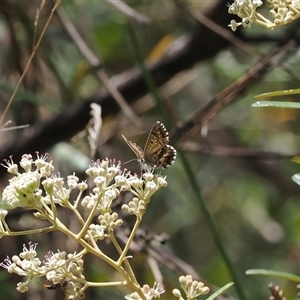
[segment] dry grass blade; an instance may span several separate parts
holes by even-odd
[[[284,52],[292,46],[293,46],[293,42],[289,42],[281,47],[272,51],[272,52],[256,63],[253,68],[248,71],[245,75],[241,77],[229,86],[217,94],[209,101],[208,101],[203,105],[190,117],[189,121],[176,132],[180,137],[180,142],[182,142],[190,137],[194,135],[206,124],[220,111],[233,102],[240,93],[247,87],[255,81],[266,72],[269,66],[273,66],[271,60],[277,55]]]
[[[259,53],[252,47],[237,37],[231,32],[227,30],[223,27],[219,25],[206,16],[200,12],[196,10],[191,8],[185,4],[181,1],[175,1],[178,6],[184,11],[191,16],[200,23],[204,25],[221,36],[232,44],[238,47],[243,50],[247,53],[254,57],[260,58],[263,56]]]
[[[108,2],[115,7],[138,22],[148,24],[150,24],[152,20],[148,17],[136,11],[125,3],[119,0],[107,0],[107,2]]]
[[[15,126],[3,128],[0,129],[1,132],[14,130],[28,128],[29,126],[29,124],[24,124],[26,125]]]
[[[112,82],[108,76],[104,71],[102,67],[102,64],[100,60],[93,52],[89,47],[73,24],[68,18],[65,14],[61,7],[56,13],[62,25],[82,54],[87,60],[92,67],[96,70],[96,74],[113,97],[119,106],[122,110],[124,114],[133,124],[139,128],[142,128],[142,123],[133,111],[126,101],[117,88]]]
[[[54,13],[59,6],[61,2],[61,0],[57,0],[54,5],[48,18],[44,27],[43,28],[41,33],[37,41],[33,46],[32,52],[26,64],[23,72],[21,76],[18,81],[5,109],[0,119],[0,125],[2,124],[5,117],[6,116],[9,109],[24,78],[33,59],[36,53],[37,49],[38,49],[52,18]],[[37,21],[38,21],[41,9],[43,8],[44,3],[43,1],[40,8],[37,12],[36,20],[35,21],[35,25],[37,25]]]
[[[98,139],[99,135],[102,125],[101,110],[101,106],[95,103],[91,103],[91,111],[90,113],[92,117],[91,121],[92,125],[92,126],[88,128],[88,139],[90,147],[90,155],[91,159],[94,159],[95,157],[96,152],[98,143]]]

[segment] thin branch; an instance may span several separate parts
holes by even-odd
[[[222,26],[219,25],[199,11],[192,9],[184,3],[182,1],[176,0],[175,1],[175,3],[186,13],[205,26],[221,36],[232,44],[254,57],[261,58],[262,58],[262,55],[247,43],[237,37],[233,32],[226,29]]]
[[[207,123],[219,112],[235,100],[237,96],[241,93],[248,87],[252,84],[266,72],[268,67],[271,65],[271,61],[275,56],[284,52],[292,46],[293,46],[293,42],[291,41],[282,47],[274,50],[268,55],[261,60],[250,70],[243,76],[227,87],[216,95],[209,101],[208,101],[203,105],[191,116],[187,122],[178,129],[176,131],[172,132],[171,136],[175,135],[180,137],[181,142],[188,139],[189,137],[194,135],[201,130],[202,126]]]
[[[143,128],[143,124],[128,104],[117,88],[110,79],[103,69],[102,64],[100,60],[89,47],[73,24],[68,18],[61,7],[56,11],[56,13],[62,25],[80,51],[82,55],[86,58],[89,63],[95,70],[97,76],[102,82],[118,104],[126,117],[136,126],[139,128]]]
[[[125,3],[119,0],[107,0],[107,2],[108,2],[119,10],[125,14],[129,16],[138,22],[148,24],[149,24],[153,21],[150,18],[138,12],[129,6]]]
[[[59,6],[61,2],[61,0],[57,0],[54,5],[43,29],[37,42],[34,46],[31,54],[26,64],[23,72],[18,82],[15,87],[14,91],[11,96],[5,109],[0,119],[0,126],[3,122],[4,118],[5,118],[14,98],[23,80],[32,61],[38,49],[48,27],[52,18],[54,13]]]

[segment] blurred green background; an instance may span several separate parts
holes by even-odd
[[[298,42],[294,46],[278,56],[264,75],[220,111],[200,129],[201,125],[181,142],[175,130],[190,120],[192,114],[219,92],[243,76],[259,59],[233,44],[221,48],[212,55],[207,51],[207,59],[196,58],[192,67],[179,73],[170,69],[172,79],[163,85],[157,84],[156,91],[162,99],[161,106],[171,120],[167,125],[173,138],[171,144],[187,158],[203,200],[215,224],[247,299],[266,299],[270,296],[267,286],[270,281],[280,285],[288,299],[297,299],[297,290],[294,283],[274,278],[244,275],[247,269],[258,268],[272,269],[299,274],[299,236],[300,225],[299,202],[300,188],[291,179],[300,167],[289,159],[299,153],[299,110],[267,108],[251,108],[255,96],[261,93],[300,87]],[[105,1],[68,1],[62,2],[60,7],[101,62],[105,72],[116,84],[118,75],[122,74],[125,81],[130,78],[122,73],[139,66],[136,54],[138,50],[147,64],[161,62],[179,39],[194,32],[199,24],[172,1],[126,1],[129,6],[153,20],[148,24],[136,21]],[[30,124],[28,129],[6,131],[1,134],[0,154],[11,144],[18,146],[19,139],[30,139],[37,131],[39,122],[49,123],[59,114],[64,114],[91,98],[101,100],[103,85],[68,33],[64,29],[55,14],[33,61],[5,119],[16,125]],[[170,236],[169,242],[161,247],[192,266],[204,281],[215,288],[220,287],[233,280],[216,244],[179,154],[175,166],[162,172],[167,176],[168,186],[154,195],[142,225],[159,234],[165,232]],[[2,1],[0,8],[0,102],[3,111],[31,53],[36,31],[38,38],[54,4],[47,2],[40,13],[37,27],[33,26],[39,1]],[[135,157],[121,138],[122,134],[142,146],[145,142],[149,131],[156,120],[165,121],[151,93],[135,99],[125,98],[144,126],[139,128],[120,111],[102,110],[103,126],[100,134],[97,158],[115,158],[123,163]],[[43,150],[49,152],[58,172],[64,177],[75,172],[84,179],[84,172],[89,160],[89,147],[86,136],[73,140],[69,136]],[[240,27],[234,35],[244,41],[248,47],[263,57],[288,39],[300,37],[296,23],[273,31],[255,26],[246,30]],[[31,236],[19,238],[3,238],[0,242],[0,258],[20,252],[23,244],[31,240],[39,243],[40,259],[50,250],[77,251],[76,243],[56,233],[45,236]],[[39,283],[26,294],[17,294],[14,285],[21,279],[8,275],[4,269],[0,271],[0,299],[62,299],[62,291],[48,291]],[[191,10],[207,14],[229,32],[226,3],[194,1],[185,3]],[[117,275],[104,264],[91,257],[85,264],[86,277],[95,281],[111,281]],[[134,267],[141,284],[152,284],[154,280],[145,256],[136,254]],[[130,290],[106,289],[88,289],[86,299],[121,299]],[[8,222],[15,231],[36,226],[28,213],[17,211],[9,215]],[[182,274],[161,265],[166,292],[162,299],[170,299],[172,288],[179,287],[178,278]],[[198,41],[199,52],[208,43],[215,44],[210,35]],[[139,173],[136,161],[127,164],[125,168]],[[225,297],[240,298],[233,286]],[[66,128],[43,137],[47,140],[60,135]],[[1,188],[6,187],[9,176],[1,176]],[[277,100],[298,101],[299,96],[290,96]],[[63,217],[70,227],[73,221],[67,213]],[[134,45],[130,32],[134,32],[139,46]],[[222,14],[214,12],[215,6],[219,6]],[[173,65],[178,67],[181,62],[174,60]],[[40,151],[38,142],[33,149]],[[75,122],[67,127],[75,126]]]

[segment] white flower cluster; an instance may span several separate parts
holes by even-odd
[[[121,191],[130,191],[135,196],[132,201],[133,208],[137,206],[136,201],[140,203],[142,200],[144,209],[149,202],[153,194],[159,189],[167,185],[165,178],[159,175],[149,172],[143,173],[141,179],[137,175],[133,175],[129,172],[122,172],[120,163],[116,164],[114,161],[102,160],[94,163],[86,172],[90,177],[92,177],[96,187],[93,189],[93,193],[83,198],[81,204],[91,210],[96,205],[97,209],[101,215],[104,215],[111,212],[111,204],[119,195]],[[145,210],[141,211],[137,209],[130,209],[131,201],[128,205],[124,204],[121,208],[132,214],[137,215],[141,213],[143,214]],[[118,226],[122,224],[117,224]]]
[[[274,20],[272,21],[257,12],[257,9],[263,5],[263,0],[235,0],[230,6],[229,4],[228,13],[237,15],[241,19],[240,23],[232,19],[229,26],[234,32],[238,26],[242,26],[247,28],[251,27],[253,23],[257,23],[268,28],[273,28],[277,26],[282,26],[287,24],[295,20],[300,17],[300,4],[299,0],[267,0],[266,3],[270,9],[269,14]]]
[[[155,175],[151,172],[143,173],[141,178],[128,172],[121,170],[121,164],[110,160],[106,159],[104,160],[98,160],[91,165],[86,172],[93,180],[95,186],[90,194],[86,196],[82,199],[81,204],[91,211],[94,210],[98,215],[98,220],[100,224],[89,224],[89,235],[85,235],[86,240],[90,240],[90,234],[95,241],[105,239],[107,236],[107,232],[112,232],[114,228],[123,224],[123,221],[119,218],[118,214],[111,209],[113,201],[117,199],[121,191],[130,191],[134,196],[132,200],[127,204],[124,204],[121,208],[131,214],[135,215],[140,219],[145,212],[147,204],[149,203],[152,195],[159,189],[167,185],[165,178],[159,175]]]
[[[31,155],[23,155],[20,165],[23,172],[19,172],[19,166],[10,159],[6,164],[7,171],[15,176],[9,180],[9,185],[4,189],[0,203],[0,237],[20,234],[20,232],[11,232],[5,220],[8,210],[18,207],[35,210],[34,217],[47,220],[51,223],[50,227],[27,230],[22,234],[46,233],[53,230],[58,230],[77,241],[83,248],[78,254],[68,255],[64,252],[49,252],[43,263],[37,258],[36,244],[30,243],[28,248],[24,245],[22,253],[11,258],[7,257],[0,265],[12,273],[29,278],[24,282],[19,282],[16,289],[20,292],[26,292],[30,281],[37,277],[45,277],[49,284],[44,286],[48,289],[64,288],[67,299],[82,299],[85,290],[89,285],[82,274],[83,268],[83,256],[89,252],[98,253],[98,256],[108,262],[126,276],[120,262],[126,259],[129,248],[148,205],[154,193],[167,185],[166,178],[148,171],[139,176],[121,169],[121,164],[109,159],[99,160],[93,163],[86,171],[87,175],[92,178],[93,187],[90,194],[83,196],[88,187],[87,182],[79,182],[79,178],[75,174],[68,176],[66,180],[58,175],[54,175],[52,162],[46,162],[48,155],[38,156],[35,161]],[[119,217],[118,213],[113,211],[113,203],[118,197],[122,191],[127,191],[133,194],[133,199],[127,204],[123,204],[122,209],[128,213],[136,216],[136,225],[132,231],[124,248],[120,247],[114,236],[114,229],[124,223]],[[69,209],[81,225],[80,232],[74,233],[60,220],[57,210],[57,206]],[[111,259],[102,252],[96,242],[107,238],[111,240],[120,253],[118,263]],[[157,298],[163,290],[158,284],[151,288],[145,285],[142,292],[149,299]],[[76,199],[71,202],[71,194]],[[77,194],[73,192],[77,188]]]
[[[3,210],[13,209],[17,207],[22,207],[26,209],[34,209],[43,214],[47,206],[57,204],[63,206],[67,205],[70,199],[70,194],[74,189],[78,189],[79,193],[76,202],[81,201],[82,206],[86,207],[90,210],[94,209],[101,215],[111,212],[111,207],[112,203],[119,195],[121,191],[129,191],[140,200],[148,204],[152,196],[158,189],[167,185],[165,178],[159,175],[155,175],[151,172],[143,173],[141,178],[128,172],[121,170],[121,164],[108,159],[95,161],[85,172],[93,179],[95,186],[90,194],[81,199],[81,195],[88,187],[85,182],[79,182],[79,178],[74,175],[67,176],[67,184],[63,178],[51,174],[54,169],[52,162],[46,162],[48,156],[46,155],[33,160],[31,155],[23,155],[20,165],[24,170],[23,174],[18,171],[18,165],[11,160],[6,162],[8,171],[16,176],[9,180],[9,184],[2,193],[1,208]],[[1,213],[4,217],[6,212]]]
[[[87,184],[83,182],[78,184],[79,179],[75,176],[69,176],[67,184],[68,188],[64,188],[64,179],[56,176],[51,176],[54,169],[52,162],[46,162],[48,154],[33,160],[31,155],[23,155],[20,164],[24,171],[23,173],[19,173],[17,164],[13,163],[12,159],[6,162],[7,166],[5,166],[9,172],[16,176],[9,180],[9,185],[3,190],[1,202],[1,208],[6,210],[18,207],[22,207],[26,209],[34,209],[38,211],[42,211],[42,208],[52,203],[63,205],[69,200],[70,192],[77,187],[81,192],[87,188]],[[41,185],[43,186],[45,192],[44,194]]]
[[[149,300],[160,298],[160,295],[164,293],[165,291],[163,285],[160,283],[156,283],[155,281],[153,288],[152,288],[148,285],[147,284],[143,285],[142,289],[141,289],[146,299]],[[125,298],[132,300],[142,300],[142,298],[135,292]]]
[[[192,279],[194,278],[190,275],[185,275],[187,276],[180,276],[179,279],[180,284],[184,292],[187,299],[196,299],[198,296],[206,294],[210,291],[208,287],[204,285],[205,284]],[[173,291],[173,295],[179,299],[183,299],[181,295],[181,293],[178,289],[174,289]]]
[[[42,197],[42,191],[40,185],[41,178],[45,177],[50,175],[54,168],[51,163],[46,163],[47,156],[39,158],[34,162],[31,155],[23,155],[21,160],[20,165],[25,172],[23,173],[19,173],[17,164],[13,163],[12,158],[10,161],[6,161],[7,165],[7,169],[9,173],[16,175],[16,176],[9,180],[9,185],[3,190],[1,204],[2,209],[13,209],[17,207],[22,207],[26,209],[35,209],[40,210],[41,208],[40,198]],[[35,170],[32,169],[33,165],[35,165]]]
[[[48,154],[40,157],[37,153],[37,159],[34,161],[31,155],[23,155],[20,163],[23,173],[19,172],[19,167],[11,160],[6,162],[6,167],[9,173],[16,175],[9,180],[9,184],[4,190],[2,194],[0,216],[0,232],[2,236],[10,234],[10,232],[5,221],[7,210],[19,207],[36,210],[35,216],[44,219],[48,219],[53,225],[57,226],[57,221],[56,205],[72,209],[82,224],[88,223],[87,227],[81,231],[87,239],[91,239],[86,234],[86,228],[90,229],[89,233],[94,237],[95,241],[106,238],[105,231],[111,232],[115,227],[122,225],[122,220],[118,219],[118,213],[112,213],[112,202],[117,199],[121,191],[129,191],[135,196],[129,203],[122,206],[122,209],[140,218],[145,213],[146,207],[154,193],[159,189],[167,185],[165,178],[159,175],[148,172],[143,173],[141,177],[133,175],[129,172],[121,170],[121,164],[109,159],[99,160],[95,162],[87,169],[86,173],[93,179],[94,187],[91,193],[82,198],[82,194],[88,187],[87,182],[79,182],[79,178],[74,175],[67,176],[67,181],[65,184],[65,179],[51,173],[55,170],[51,162],[47,162]],[[88,209],[90,213],[88,218],[84,219],[77,209],[79,203]],[[69,203],[71,194],[74,189],[78,189],[78,194],[74,204]],[[95,216],[98,216],[99,224],[91,224]]]
[[[106,159],[101,161],[99,160],[87,169],[86,173],[92,178],[95,185],[93,192],[89,195],[83,198],[81,202],[82,206],[86,206],[89,210],[96,206],[96,210],[101,214],[104,214],[111,211],[111,205],[113,201],[117,198],[120,193],[119,188],[121,188],[123,182],[120,184],[115,178],[121,171],[121,164],[119,163],[117,164],[113,161]]]
[[[83,269],[83,260],[74,254],[67,255],[66,252],[56,252],[58,253],[49,252],[45,257],[44,261],[41,261],[37,256],[36,248],[38,244],[34,243],[29,243],[29,247],[23,246],[23,250],[19,255],[15,255],[10,259],[8,256],[0,265],[0,266],[8,270],[9,273],[14,273],[23,277],[27,277],[27,281],[17,283],[17,290],[22,293],[28,291],[29,282],[34,278],[45,277],[50,284],[47,288],[52,290],[56,287],[65,287],[68,285],[68,293],[74,295],[74,285],[69,285],[67,284],[71,278],[74,282],[74,279],[84,280],[84,277],[82,273]]]
[[[243,25],[241,26],[246,27],[248,28],[252,26],[253,21],[255,21],[256,17],[256,9],[262,5],[264,3],[260,0],[235,0],[234,3],[229,6],[228,13],[236,15],[242,19],[242,21],[238,23],[234,20],[232,20],[230,25],[229,25],[233,31],[235,31],[237,27]]]
[[[142,178],[139,178],[132,176],[128,179],[128,186],[125,188],[128,190],[135,196],[128,204],[123,204],[122,209],[126,211],[130,214],[135,215],[140,218],[146,212],[146,207],[150,200],[152,195],[159,189],[167,185],[166,179],[162,177],[156,174],[156,175],[150,172],[142,174]]]

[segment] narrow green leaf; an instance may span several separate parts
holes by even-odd
[[[214,299],[225,292],[227,290],[235,283],[231,282],[227,284],[218,290],[214,293],[208,298],[205,300],[212,300]]]
[[[254,99],[258,99],[269,98],[273,97],[289,95],[300,94],[300,89],[290,89],[292,90],[287,90],[275,91],[261,94],[254,97]]]
[[[251,269],[246,271],[246,275],[260,275],[278,277],[283,279],[292,280],[290,281],[300,282],[300,277],[293,274],[278,271],[274,270],[258,269]]]
[[[272,107],[283,108],[296,109],[300,109],[300,103],[292,102],[283,102],[277,101],[279,102],[271,101],[260,101],[253,104],[252,103],[252,107]]]

